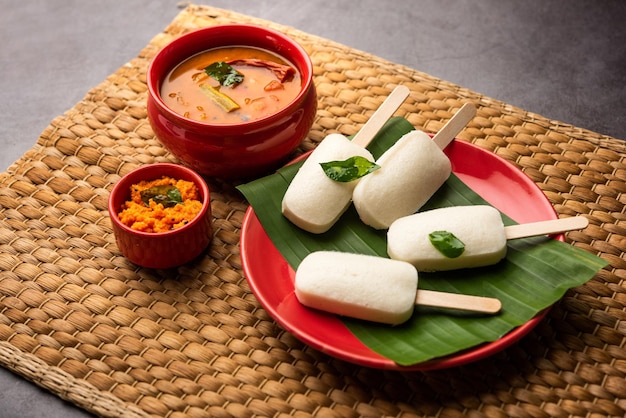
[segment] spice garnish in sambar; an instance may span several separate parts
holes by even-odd
[[[122,223],[135,230],[152,233],[165,232],[184,226],[197,216],[202,207],[198,190],[195,184],[191,181],[179,180],[168,177],[148,181],[142,181],[130,187],[131,196],[130,200],[124,203],[121,211],[118,215]]]

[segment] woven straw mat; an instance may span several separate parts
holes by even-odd
[[[136,57],[92,90],[76,106],[51,122],[34,146],[0,176],[0,364],[96,415],[115,417],[296,416],[347,417],[366,416],[509,417],[624,416],[626,409],[626,296],[626,252],[626,171],[624,142],[533,114],[414,70],[284,26],[219,9],[190,5]],[[312,58],[319,101],[317,118],[300,152],[310,149],[330,132],[354,135],[397,84],[409,86],[412,95],[396,114],[406,117],[416,128],[436,132],[466,101],[478,106],[478,115],[459,136],[512,162],[537,183],[561,216],[585,215],[591,222],[587,229],[567,234],[568,242],[601,256],[611,264],[586,284],[569,291],[532,332],[516,344],[484,360],[451,369],[422,372],[402,372],[371,369],[334,359],[300,342],[274,322],[260,306],[243,276],[239,251],[239,233],[247,204],[231,183],[210,180],[215,231],[212,243],[203,258],[175,270],[161,271],[139,268],[126,260],[117,249],[107,213],[107,198],[112,185],[133,168],[156,162],[177,162],[156,140],[146,118],[146,68],[157,50],[180,34],[199,27],[235,22],[253,23],[281,30],[302,44]]]

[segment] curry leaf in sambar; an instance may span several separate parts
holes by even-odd
[[[235,86],[241,83],[244,79],[244,75],[242,74],[229,64],[220,60],[219,62],[215,62],[204,68],[205,73],[209,76],[213,78],[217,81],[223,86]]]

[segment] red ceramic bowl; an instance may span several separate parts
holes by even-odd
[[[211,240],[212,227],[209,189],[202,177],[192,170],[177,164],[161,163],[141,167],[129,173],[116,183],[109,196],[108,209],[117,245],[122,254],[132,262],[143,267],[156,268],[165,268],[176,267],[192,260],[203,252]],[[171,231],[156,233],[150,233],[134,230],[123,224],[119,219],[118,214],[124,203],[130,199],[130,186],[144,180],[153,180],[164,176],[194,182],[198,188],[201,199],[203,203],[200,213],[191,221],[187,225]]]
[[[147,101],[148,117],[155,135],[166,148],[184,164],[205,175],[224,178],[249,178],[263,174],[283,164],[289,156],[307,135],[313,122],[317,107],[317,96],[312,78],[313,72],[310,58],[301,46],[280,32],[254,25],[235,24],[203,28],[186,34],[176,39],[159,51],[151,62],[147,75],[149,93]],[[290,61],[301,74],[302,84],[300,93],[286,108],[273,115],[257,120],[228,125],[211,124],[196,121],[183,117],[167,107],[159,95],[162,81],[174,67],[189,57],[209,49],[234,45],[251,46],[271,51]]]

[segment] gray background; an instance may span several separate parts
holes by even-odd
[[[288,25],[410,67],[549,118],[626,140],[626,2],[618,0],[536,0],[514,1],[490,0],[414,0],[265,0],[247,1],[197,0],[197,4],[207,4]],[[0,0],[0,172],[4,170],[36,142],[39,135],[52,119],[72,107],[107,76],[133,57],[180,12],[181,3],[174,0],[94,0],[88,1]],[[84,417],[90,415],[7,370],[0,368],[0,417]]]

